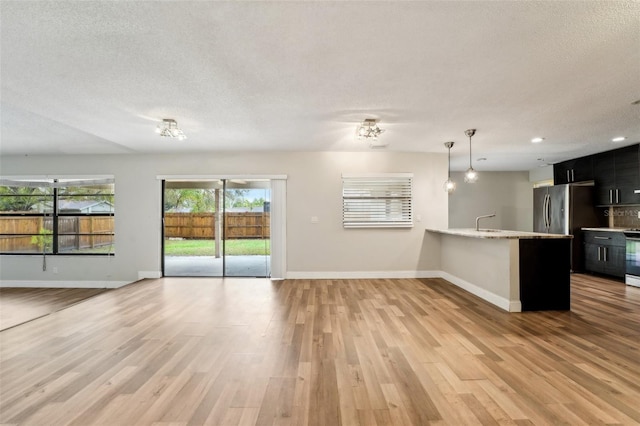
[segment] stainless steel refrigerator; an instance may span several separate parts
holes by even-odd
[[[557,185],[553,186],[534,188],[534,232],[573,235],[572,245],[572,271],[584,271],[583,239],[581,228],[586,227],[597,227],[606,226],[606,219],[603,212],[595,208],[593,186],[571,185]]]

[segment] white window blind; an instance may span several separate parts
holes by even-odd
[[[412,183],[413,175],[405,173],[399,174],[362,175],[343,175],[343,228],[366,228],[413,227],[412,204]]]

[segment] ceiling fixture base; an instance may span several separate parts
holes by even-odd
[[[377,119],[365,119],[362,123],[358,125],[356,132],[356,137],[360,140],[376,141],[380,134],[386,130],[380,128],[377,124]]]
[[[176,120],[172,119],[163,119],[161,123],[157,126],[156,131],[161,137],[165,137],[176,138],[179,140],[184,140],[187,138],[183,131],[178,127]]]

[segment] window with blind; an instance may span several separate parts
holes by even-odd
[[[342,175],[343,189],[343,228],[400,228],[413,226],[412,205],[412,184],[413,174],[402,173],[394,174],[358,175]]]

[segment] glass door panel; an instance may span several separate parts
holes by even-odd
[[[252,180],[230,179],[225,181],[224,200],[224,276],[249,277],[270,277],[270,180]]]
[[[219,277],[223,276],[223,262],[221,226],[222,212],[223,182],[219,180],[211,181],[164,181],[163,206],[163,270],[165,276],[200,276]]]

